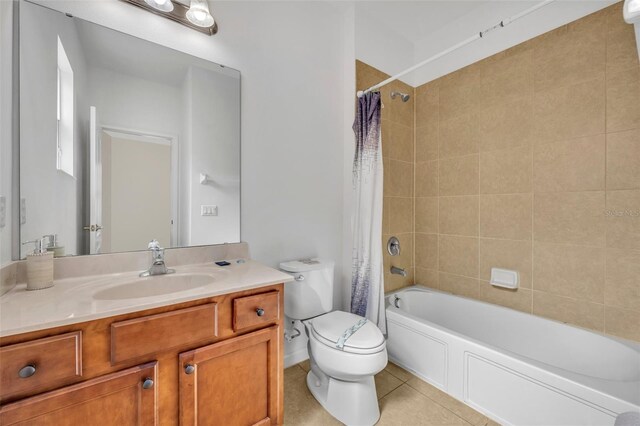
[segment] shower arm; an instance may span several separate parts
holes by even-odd
[[[412,72],[456,50],[482,38],[490,32],[496,29],[502,28],[523,17],[557,0],[545,0],[518,14],[503,20],[491,27],[484,30],[433,56],[395,75],[390,77],[375,85],[363,91],[358,91],[356,96],[361,97],[365,94],[378,89],[398,79],[403,76]]]

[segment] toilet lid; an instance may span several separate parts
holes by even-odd
[[[322,343],[337,348],[338,343],[343,334],[361,321],[363,317],[353,314],[341,311],[334,311],[315,318],[311,321],[311,326],[312,330]],[[348,352],[352,351],[360,353],[366,352],[370,349],[377,349],[386,342],[382,333],[376,325],[370,321],[367,321],[345,340],[343,350]]]
[[[333,267],[334,263],[329,260],[318,258],[305,258],[307,259],[291,260],[293,261],[281,262],[278,267],[283,271],[296,273],[305,272],[324,269],[326,268]]]

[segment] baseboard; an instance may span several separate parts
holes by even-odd
[[[284,358],[284,367],[287,368],[297,364],[308,359],[309,357],[307,352],[306,345],[305,346],[289,354],[286,354]]]

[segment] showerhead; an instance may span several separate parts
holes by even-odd
[[[395,91],[393,92],[391,92],[390,95],[391,99],[395,99],[397,96],[401,96],[400,97],[403,102],[407,102],[410,98],[410,95],[408,94]]]

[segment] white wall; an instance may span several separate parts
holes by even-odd
[[[12,151],[12,60],[13,2],[5,1],[0,1],[0,196],[5,197],[6,207],[5,227],[0,228],[0,267],[11,260],[12,228]]]
[[[192,154],[191,144],[192,136],[192,127],[190,123],[192,116],[193,101],[192,100],[193,91],[192,86],[191,72],[188,71],[184,79],[182,87],[181,114],[183,125],[183,130],[180,142],[179,167],[179,214],[178,231],[179,245],[184,246],[190,246],[191,226],[191,221],[189,220],[191,213],[191,178],[192,174],[191,169],[192,162],[190,161]]]
[[[76,27],[67,25],[67,16],[51,12],[23,1],[20,5],[20,21],[25,30],[21,32],[21,76],[20,129],[21,133],[20,152],[20,178],[21,196],[26,202],[26,223],[21,227],[20,238],[25,241],[39,238],[46,234],[58,234],[60,244],[64,246],[67,254],[78,254],[83,239],[82,220],[83,173],[83,159],[86,154],[88,123],[88,105],[84,97],[86,82],[86,64]],[[55,116],[57,97],[57,38],[61,39],[74,72],[75,105],[74,154],[74,177],[56,169],[56,145],[57,125]],[[34,247],[23,246],[23,256]]]
[[[125,129],[130,129],[171,136],[179,137],[182,131],[182,117],[177,111],[176,106],[181,104],[181,88],[176,87],[112,71],[105,68],[91,67],[89,77],[90,83],[89,98],[93,106],[96,106],[100,125],[112,126]]]
[[[196,245],[240,241],[240,148],[238,144],[240,137],[240,77],[194,66],[189,68],[185,90],[192,91],[188,97],[190,104],[187,108],[191,113],[183,124],[189,136],[182,139],[187,146],[188,156],[182,155],[189,164],[185,176],[187,180],[181,185],[190,195],[188,216],[181,216],[181,221],[189,220],[189,245]],[[218,216],[201,216],[201,205],[216,205],[218,209]],[[200,173],[207,174],[213,181],[204,185],[200,183]]]
[[[365,5],[355,3],[355,54],[356,58],[390,75],[400,72],[414,64],[415,46],[412,42],[390,28],[383,22],[367,14]],[[410,77],[402,77],[401,81],[412,84]]]

